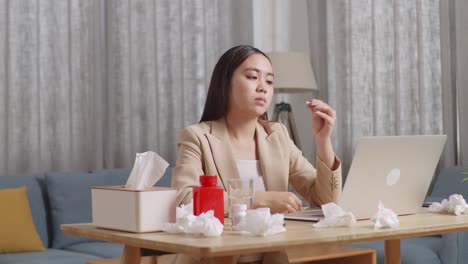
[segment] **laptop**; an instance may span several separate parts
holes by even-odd
[[[414,214],[420,211],[433,177],[437,165],[447,138],[447,135],[418,135],[416,136],[386,136],[362,137],[359,141],[355,153],[343,190],[341,198],[338,205],[346,211],[352,212],[357,219],[370,219],[377,210],[378,201],[382,201],[385,207],[390,209],[398,215]],[[284,219],[316,221],[321,220],[318,210],[306,210],[291,214],[286,214]]]

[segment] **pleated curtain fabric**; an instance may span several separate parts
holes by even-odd
[[[171,163],[175,164],[177,135],[181,128],[198,121],[202,110],[211,72],[218,57],[232,45],[252,42],[252,13],[250,1],[208,0],[0,0],[0,175],[27,172],[63,171],[123,167],[132,167],[136,152],[151,150],[160,154]],[[312,33],[310,43],[320,43],[322,55],[311,54],[322,98],[336,108],[338,116],[333,142],[346,170],[359,137],[369,135],[434,134],[444,133],[443,111],[448,107],[442,103],[445,91],[441,88],[440,5],[438,0],[333,0],[329,1],[309,1],[309,14],[314,2],[319,2],[323,39],[314,39]]]
[[[99,30],[96,26],[99,22],[99,1],[68,1],[56,0],[40,1],[18,0],[0,0],[0,171],[2,175],[24,172],[40,172],[50,170],[68,170],[101,167],[103,150],[102,143],[102,123],[103,117],[100,113],[102,95],[101,64],[99,53]]]
[[[172,164],[175,163],[176,139],[180,129],[199,120],[203,106],[211,72],[218,57],[232,45],[234,32],[231,11],[233,3],[228,0],[213,1],[195,0],[67,0],[43,0],[39,1],[21,0],[0,0],[0,175],[28,172],[63,171],[124,167],[132,167],[136,152],[152,150],[158,153]]]
[[[388,135],[443,134],[441,72],[440,23],[439,0],[411,0],[407,1],[395,0],[333,0],[309,5],[309,9],[320,7],[324,8],[325,15],[322,22],[326,41],[326,70],[321,71],[322,76],[317,77],[326,85],[326,92],[330,104],[336,108],[338,117],[333,142],[337,152],[343,161],[344,171],[348,169],[358,140],[361,136]]]
[[[178,132],[184,127],[198,122],[202,112],[211,73],[218,58],[230,45],[232,38],[230,32],[231,25],[230,1],[198,1],[187,0],[181,1],[125,0],[123,1],[108,1],[107,12],[108,47],[107,52],[109,70],[107,96],[108,115],[105,156],[105,165],[111,167],[132,165],[128,161],[133,161],[136,152],[151,150],[160,154],[174,165],[176,157],[175,149]]]

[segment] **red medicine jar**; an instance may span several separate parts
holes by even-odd
[[[220,220],[223,225],[224,223],[224,190],[221,186],[216,186],[217,182],[217,176],[203,175],[199,177],[199,179],[201,186],[197,187],[193,187],[193,215],[199,215],[210,210],[214,210],[214,216]]]

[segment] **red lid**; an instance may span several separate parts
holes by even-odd
[[[199,178],[200,184],[203,186],[216,186],[217,182],[217,176],[207,175],[201,175]]]

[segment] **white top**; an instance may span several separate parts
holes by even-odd
[[[265,187],[262,175],[262,173],[260,165],[259,160],[236,160],[240,178],[243,179],[253,179],[253,187],[254,191],[265,191]]]

